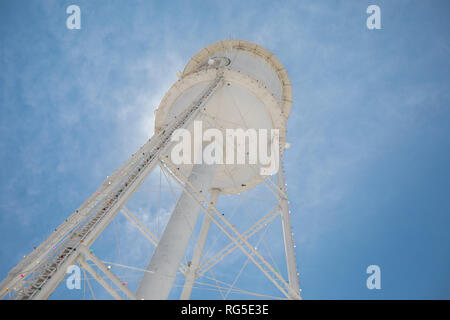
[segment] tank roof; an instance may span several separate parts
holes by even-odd
[[[263,59],[275,70],[282,85],[282,109],[284,114],[287,119],[291,111],[293,98],[292,95],[292,84],[286,69],[273,53],[258,44],[243,40],[228,39],[213,43],[203,48],[192,57],[184,69],[182,76],[186,76],[194,72],[203,61],[210,56],[218,52],[225,50],[242,50],[250,52],[258,56]]]

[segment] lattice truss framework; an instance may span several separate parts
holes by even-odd
[[[119,244],[120,228],[133,226],[151,246],[157,247],[165,217],[161,215],[161,199],[169,193],[175,202],[178,194],[184,191],[198,204],[203,212],[203,220],[192,226],[194,232],[184,260],[180,266],[172,291],[183,299],[191,298],[191,291],[206,290],[217,295],[212,297],[226,299],[230,296],[269,299],[301,299],[287,196],[281,159],[276,184],[270,176],[258,187],[235,196],[223,195],[213,190],[209,199],[205,194],[195,188],[165,157],[171,145],[170,136],[178,128],[187,127],[189,123],[200,116],[207,120],[209,115],[201,110],[208,100],[223,84],[223,76],[219,70],[216,78],[194,102],[163,131],[150,139],[118,169],[106,179],[94,194],[53,232],[44,242],[21,261],[0,284],[2,298],[17,299],[46,299],[55,291],[67,275],[67,270],[73,265],[81,266],[82,273],[82,298],[97,298],[99,285],[115,299],[137,299],[132,289],[146,271],[144,266],[129,265],[123,261],[124,247]],[[130,209],[127,202],[135,194],[157,194],[157,204],[151,227],[137,213]],[[117,254],[109,259],[101,259],[93,248],[94,241],[102,235],[109,224],[107,231],[113,234]],[[282,222],[277,235],[282,245],[271,249],[272,244],[264,239],[275,221]],[[239,204],[232,210],[228,204],[223,210],[216,206],[218,196],[228,201],[232,196]],[[242,283],[258,288],[259,292],[237,287],[245,269],[251,270],[251,276]],[[159,184],[148,186],[144,181],[153,172],[152,176],[159,176]],[[232,276],[228,281],[220,280],[218,274]],[[244,219],[251,224],[241,231]],[[117,224],[120,218],[128,223]],[[229,258],[229,264],[225,263],[225,258]],[[253,272],[255,266],[260,272]],[[252,200],[251,209],[248,200]]]

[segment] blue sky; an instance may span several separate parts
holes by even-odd
[[[293,84],[294,103],[288,125],[288,140],[293,145],[284,155],[302,291],[304,299],[450,299],[450,201],[450,75],[449,1],[147,1],[1,1],[0,6],[0,241],[0,274],[1,278],[87,198],[109,174],[139,148],[153,134],[153,111],[192,55],[206,45],[227,38],[243,39],[258,43],[274,53],[287,68]],[[130,265],[146,267],[151,248],[120,216],[115,223],[118,231],[110,227],[94,246],[100,257],[118,261],[111,244],[117,231],[124,257]],[[170,195],[161,199],[162,207],[155,221],[156,199],[142,192],[130,206],[144,221],[160,232],[171,210]],[[67,30],[65,9],[71,4],[80,5],[82,17],[81,30]],[[381,267],[381,290],[367,290],[365,269],[373,263]],[[366,9],[372,3],[381,7],[381,30],[368,30]],[[225,267],[218,268],[217,273],[231,282],[236,274],[223,274],[233,265],[237,271],[246,260],[236,253]],[[81,298],[81,294],[59,287],[53,298]],[[239,287],[254,283],[255,268],[249,265]],[[198,292],[194,298],[221,298],[216,292]],[[281,265],[282,247],[274,244],[271,251]],[[235,203],[223,197],[218,205],[228,209]],[[274,227],[266,241],[274,241],[279,235]],[[148,178],[151,185],[159,181],[159,172]],[[99,288],[99,297],[109,298]]]

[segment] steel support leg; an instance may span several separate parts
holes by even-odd
[[[286,259],[288,275],[289,284],[292,290],[300,295],[300,291],[297,274],[297,269],[293,241],[289,210],[289,206],[287,198],[280,194],[280,203],[284,244],[285,246]],[[277,182],[280,189],[286,194],[286,189],[284,173],[283,169],[282,160],[280,156],[279,166],[279,170],[277,174]],[[291,299],[297,299],[299,298],[291,295]]]
[[[200,231],[198,237],[195,249],[193,254],[191,263],[186,272],[186,277],[185,282],[182,293],[180,299],[183,300],[189,300],[192,290],[192,289],[203,252],[204,247],[207,237],[211,223],[211,219],[209,215],[205,214],[202,226]],[[216,204],[219,193],[219,190],[215,189],[211,191],[210,203],[209,206],[215,206]]]

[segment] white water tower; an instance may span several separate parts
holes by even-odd
[[[286,69],[272,53],[257,44],[240,40],[224,40],[207,46],[191,58],[177,82],[173,84],[162,100],[156,112],[154,136],[147,142],[126,162],[104,181],[103,185],[47,239],[12,270],[1,284],[3,297],[19,299],[43,299],[48,297],[62,280],[69,265],[78,264],[99,281],[114,298],[147,299],[167,299],[177,275],[180,271],[185,277],[181,299],[189,299],[195,281],[205,273],[200,263],[210,226],[213,222],[230,239],[232,247],[241,250],[282,293],[287,299],[301,299],[299,288],[287,197],[281,159],[286,142],[286,124],[292,105],[292,87]],[[131,292],[115,274],[107,270],[102,261],[88,249],[120,210],[131,219],[123,210],[125,204],[158,164],[183,190],[178,200],[160,239],[154,239],[155,249],[136,293]],[[176,129],[185,128],[195,136],[194,121],[201,121],[203,129],[216,128],[226,137],[226,129],[279,129],[279,167],[276,184],[269,175],[261,175],[261,170],[264,166],[259,163],[253,164],[179,164],[172,159],[171,152],[174,143],[170,140]],[[269,223],[276,213],[281,216],[288,280],[284,278],[261,254],[249,241],[250,233],[242,233],[219,212],[215,205],[220,195],[237,195],[262,183],[267,184],[277,198],[279,203],[272,213],[254,225],[254,229],[259,231],[260,225]],[[205,213],[189,265],[183,265],[182,261],[201,211]],[[87,261],[90,261],[114,283],[116,289],[112,288]],[[268,140],[268,150],[273,146],[274,140]],[[248,139],[244,150],[249,150]]]

